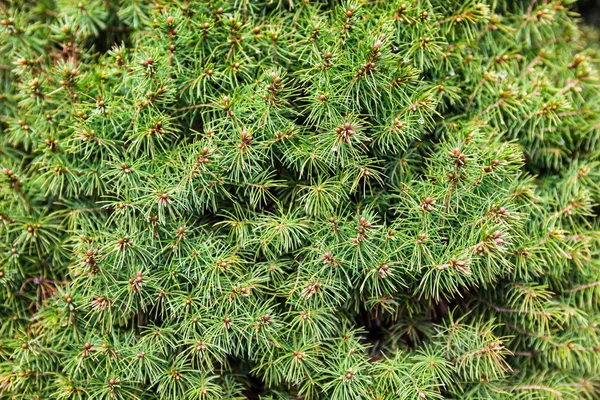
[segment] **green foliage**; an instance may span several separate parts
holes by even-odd
[[[303,399],[368,400],[465,398],[470,399],[595,399],[600,397],[600,229],[596,215],[600,194],[600,54],[596,34],[580,24],[571,0],[420,1],[234,0],[203,1],[71,0],[16,1],[0,4],[0,399]]]

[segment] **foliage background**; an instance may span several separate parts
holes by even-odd
[[[203,1],[83,1],[0,2],[0,187],[0,398],[333,399],[521,398],[526,399],[599,398],[600,342],[598,338],[600,280],[598,235],[600,95],[597,32],[580,24],[571,1]]]

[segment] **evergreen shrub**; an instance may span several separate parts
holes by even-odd
[[[220,0],[206,1],[160,0],[155,4],[141,0],[0,0],[0,399],[331,399],[335,400],[456,399],[600,399],[600,224],[595,214],[600,197],[600,54],[596,32],[582,25],[571,0]]]

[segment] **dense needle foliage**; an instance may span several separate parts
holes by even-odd
[[[600,199],[600,53],[595,34],[581,25],[570,0],[328,0],[159,0],[157,4],[136,0],[0,1],[0,399],[307,399],[361,400],[428,399],[592,399],[600,397],[600,226],[593,210]]]

